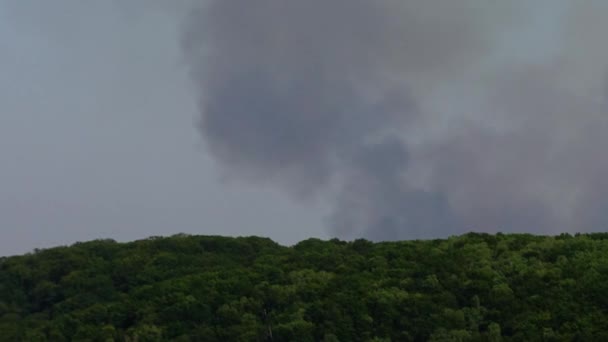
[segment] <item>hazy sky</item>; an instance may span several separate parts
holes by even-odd
[[[141,9],[116,6],[110,1],[45,1],[0,0],[0,255],[25,252],[34,248],[98,238],[125,240],[183,232],[200,234],[263,235],[288,243],[311,236],[325,236],[319,208],[286,200],[286,196],[274,190],[235,182],[223,182],[214,162],[209,158],[195,125],[197,121],[196,101],[179,49],[179,12],[147,5]]]
[[[604,38],[608,28],[608,3],[602,0],[515,0],[503,2],[482,0],[310,0],[202,1],[123,0],[0,0],[0,256],[97,237],[124,240],[179,233],[268,236],[282,243],[292,243],[310,236],[385,239],[445,236],[470,230],[545,233],[604,230],[608,227],[608,159],[603,151],[608,144],[607,80],[608,48]]]

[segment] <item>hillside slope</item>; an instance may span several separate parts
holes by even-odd
[[[608,234],[544,236],[472,234],[441,240],[374,243],[363,240],[350,242],[309,239],[291,247],[281,246],[268,239],[254,237],[236,238],[179,235],[166,238],[152,238],[128,243],[100,240],[43,250],[21,256],[0,258],[0,340],[7,341],[321,341],[608,341]]]

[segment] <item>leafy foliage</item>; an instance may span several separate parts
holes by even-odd
[[[309,239],[291,247],[281,246],[268,239],[254,237],[236,238],[178,235],[166,238],[155,237],[125,244],[106,239],[43,250],[25,255],[0,258],[0,341],[401,341],[608,341],[608,234],[562,235],[555,237],[471,233],[442,240],[373,243],[365,240],[345,241]]]

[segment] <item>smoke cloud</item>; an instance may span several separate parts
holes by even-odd
[[[608,45],[604,43],[608,6],[600,1],[525,1],[437,0],[403,1],[381,0],[277,0],[239,1],[211,0],[191,12],[184,27],[183,48],[199,96],[201,133],[211,153],[229,178],[281,187],[298,199],[330,198],[335,206],[326,221],[332,233],[344,237],[362,236],[373,239],[428,238],[463,232],[467,230],[548,232],[604,230],[608,222],[608,159],[603,150],[608,144],[608,117],[605,85],[608,68]]]

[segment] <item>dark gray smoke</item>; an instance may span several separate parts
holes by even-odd
[[[491,2],[476,0],[422,0],[418,1],[366,0],[211,0],[190,14],[182,44],[200,95],[200,128],[210,151],[230,177],[280,186],[298,198],[334,197],[336,206],[327,221],[334,234],[386,239],[440,236],[466,230],[547,232],[603,229],[608,222],[607,182],[608,160],[602,150],[608,143],[608,125],[603,75],[608,69],[608,50],[603,43],[607,6],[595,2],[571,4],[567,1],[530,1]],[[589,41],[580,41],[583,33]]]

